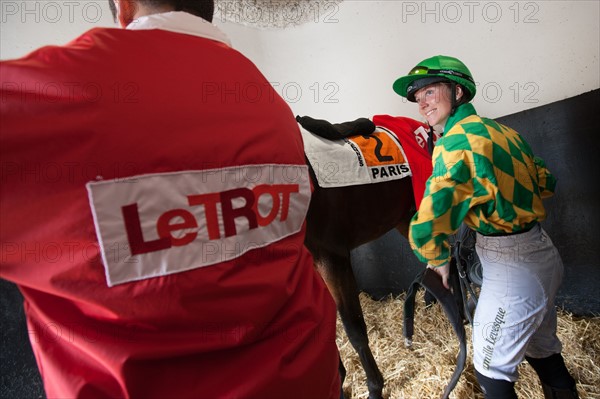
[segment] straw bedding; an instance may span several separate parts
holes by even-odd
[[[450,325],[439,305],[426,308],[421,291],[417,297],[417,307],[415,313],[415,330],[412,348],[405,348],[402,333],[402,325],[404,297],[390,298],[384,301],[374,301],[365,294],[361,294],[361,301],[368,330],[371,348],[385,380],[384,397],[391,399],[414,399],[439,398],[452,374],[458,352],[458,343]],[[578,383],[580,399],[600,399],[600,317],[579,318],[559,309],[558,335],[563,344],[563,353],[567,366]],[[356,353],[349,342],[338,317],[338,333],[337,342],[347,373],[344,389],[346,399],[369,398],[365,375]],[[473,372],[470,341],[471,327],[466,325],[467,345],[469,354],[466,368],[450,397],[454,399],[483,399]],[[525,361],[519,368],[520,378],[516,385],[518,398],[544,399],[536,373]]]

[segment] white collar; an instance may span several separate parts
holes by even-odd
[[[200,17],[185,12],[177,11],[154,14],[143,16],[131,22],[125,29],[135,30],[158,29],[180,33],[197,36],[224,43],[231,47],[231,43],[228,37],[219,28]]]

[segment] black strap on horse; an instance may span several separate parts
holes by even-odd
[[[431,269],[426,269],[419,274],[409,288],[404,306],[404,335],[407,346],[411,346],[414,329],[414,322],[415,300],[418,289],[422,287],[440,303],[459,340],[460,349],[455,370],[441,398],[446,399],[455,387],[465,366],[467,354],[464,322],[466,318],[473,326],[473,311],[477,302],[477,296],[474,290],[469,271],[474,272],[475,268],[480,265],[475,260],[475,252],[474,248],[475,242],[474,232],[463,224],[452,238],[453,257],[450,264],[450,275],[449,282],[453,291],[444,288],[440,276]]]
[[[477,304],[477,296],[473,289],[472,282],[467,269],[471,266],[469,264],[473,260],[474,248],[470,248],[474,243],[474,232],[463,223],[454,237],[453,249],[457,272],[459,277],[461,300],[463,307],[464,316],[473,326],[473,310]]]
[[[404,321],[403,332],[407,346],[412,345],[412,337],[414,333],[414,317],[416,293],[420,287],[424,288],[435,297],[435,298],[441,305],[453,328],[458,339],[460,348],[457,360],[456,368],[448,384],[445,389],[441,398],[447,399],[459,380],[461,374],[465,367],[467,355],[466,338],[462,315],[456,302],[451,292],[443,286],[441,278],[436,272],[426,267],[417,277],[408,290],[406,299],[404,305]]]
[[[353,121],[333,124],[325,120],[312,118],[308,116],[296,116],[296,121],[305,129],[321,137],[331,140],[338,140],[342,138],[351,136],[370,135],[375,131],[375,124],[367,118],[359,118]]]
[[[434,144],[433,138],[434,136],[434,130],[432,126],[429,126],[429,132],[427,140],[427,146],[428,152],[431,156],[433,154]]]

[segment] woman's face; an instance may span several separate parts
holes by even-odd
[[[431,126],[439,125],[443,128],[450,115],[452,106],[450,99],[451,91],[449,85],[442,83],[435,83],[418,90],[415,94],[415,100],[419,107],[419,113],[426,119],[427,123]],[[462,94],[461,87],[457,85],[456,94],[459,99]]]

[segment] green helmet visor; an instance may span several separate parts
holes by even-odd
[[[451,80],[445,77],[437,76],[430,76],[432,77],[423,76],[418,79],[411,82],[407,89],[407,93],[406,98],[412,102],[416,102],[416,93],[421,89],[434,84],[439,83],[446,83],[451,84],[452,82]]]

